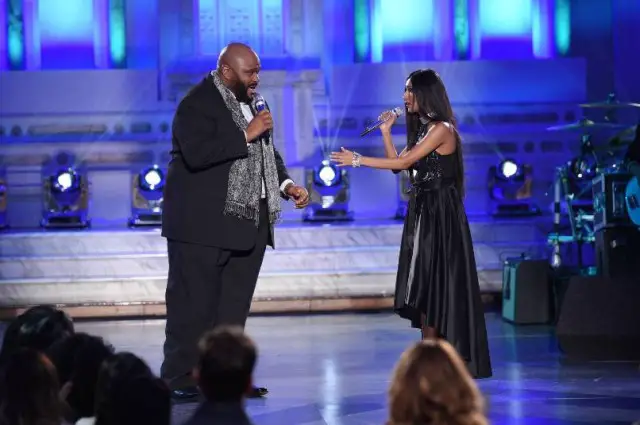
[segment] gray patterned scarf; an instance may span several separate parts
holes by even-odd
[[[262,177],[264,176],[266,196],[268,204],[269,220],[272,225],[279,220],[281,212],[279,182],[276,165],[272,138],[269,132],[267,144],[263,139],[248,144],[248,157],[235,160],[231,165],[224,214],[234,216],[242,219],[253,220],[256,226],[259,226],[260,208],[260,202],[262,191]],[[236,124],[241,130],[246,131],[248,123],[242,112],[240,104],[232,93],[223,83],[217,73],[211,72],[215,86],[219,91]]]

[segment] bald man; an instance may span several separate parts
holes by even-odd
[[[242,44],[230,44],[221,52],[216,69],[193,87],[180,103],[174,116],[171,158],[165,188],[162,234],[168,241],[169,272],[166,293],[167,322],[161,375],[170,385],[174,399],[182,401],[195,399],[198,395],[192,371],[197,362],[197,341],[204,332],[218,325],[245,325],[265,251],[268,245],[274,247],[274,225],[281,213],[281,199],[292,200],[297,208],[305,208],[309,198],[307,191],[292,181],[272,139],[273,120],[268,108],[257,114],[253,104],[259,82],[260,60],[251,48]],[[251,387],[248,396],[265,396],[266,388]]]

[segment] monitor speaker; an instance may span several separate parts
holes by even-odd
[[[595,237],[597,267],[600,275],[612,278],[620,278],[636,276],[640,278],[640,231],[637,227],[629,226],[615,226],[602,229],[596,232]]]
[[[503,270],[502,309],[502,319],[515,324],[544,324],[551,322],[551,277],[549,260],[532,260],[520,258],[506,259]]]
[[[556,330],[557,339],[561,350],[567,358],[590,361],[633,361],[640,360],[640,277],[615,279],[602,276],[593,276],[585,277],[579,276],[571,279],[565,293]]]

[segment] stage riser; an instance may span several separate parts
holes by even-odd
[[[69,256],[65,257],[7,257],[0,259],[0,279],[23,279],[63,277],[79,278],[109,276],[113,278],[135,276],[152,276],[167,273],[168,266],[166,254],[140,254],[82,257]],[[340,248],[285,250],[268,251],[261,270],[266,273],[281,273],[314,271],[331,273],[347,270],[365,270],[397,266],[399,248],[391,246],[385,247],[362,247],[351,249]],[[493,245],[477,243],[474,246],[478,268],[483,269],[499,269],[505,257],[518,256],[522,253],[537,254],[543,247],[525,244]]]
[[[47,303],[77,306],[98,305],[121,306],[163,302],[168,268],[166,241],[157,229],[117,229],[107,230],[11,232],[0,235],[0,309]],[[389,297],[394,290],[403,222],[386,220],[323,225],[286,222],[276,228],[276,250],[267,249],[255,296],[256,300],[311,300]],[[501,288],[501,269],[505,258],[526,254],[534,256],[547,254],[543,236],[545,219],[495,220],[485,217],[470,220],[481,290],[485,293],[499,292]]]
[[[132,255],[88,257],[4,258],[0,260],[0,278],[7,279],[54,277],[69,277],[78,278],[108,276],[115,278],[121,277],[167,275],[168,265],[166,254],[134,254]],[[390,247],[362,248],[351,251],[342,249],[330,251],[300,250],[287,250],[267,251],[261,271],[269,273],[282,273],[308,271],[325,271],[329,273],[345,269],[363,269],[385,267],[393,267],[397,265],[398,249]]]
[[[2,294],[0,308],[6,308],[40,304],[55,304],[71,306],[114,305],[132,305],[144,303],[163,303],[166,286],[166,276],[129,279],[117,279],[26,281],[17,281],[5,280],[0,287]],[[394,294],[396,274],[395,268],[367,273],[333,273],[311,274],[261,274],[254,297],[254,301],[344,299],[366,297],[386,297]],[[481,291],[487,293],[500,291],[501,271],[480,271],[479,276]]]
[[[166,241],[157,230],[132,230],[98,231],[57,231],[25,233],[8,233],[0,235],[0,258],[59,255],[64,256],[123,254],[162,254],[166,253]],[[373,246],[399,246],[402,232],[401,221],[394,224],[376,225],[338,226],[319,226],[299,224],[295,227],[289,224],[276,228],[276,251],[289,249]],[[520,220],[496,222],[491,220],[469,222],[474,243],[483,242],[511,243],[515,240],[524,241],[539,241],[544,239],[543,229],[530,220]]]

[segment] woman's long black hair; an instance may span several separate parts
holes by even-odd
[[[449,123],[454,129],[456,140],[457,169],[456,172],[456,187],[461,197],[464,197],[464,166],[461,142],[452,108],[445,86],[439,75],[433,69],[423,69],[412,72],[407,78],[411,82],[412,90],[419,107],[419,113],[410,113],[406,110],[407,138],[407,146],[410,150],[418,141],[418,133],[420,132],[422,124],[420,117],[429,121],[429,124],[441,122]]]

